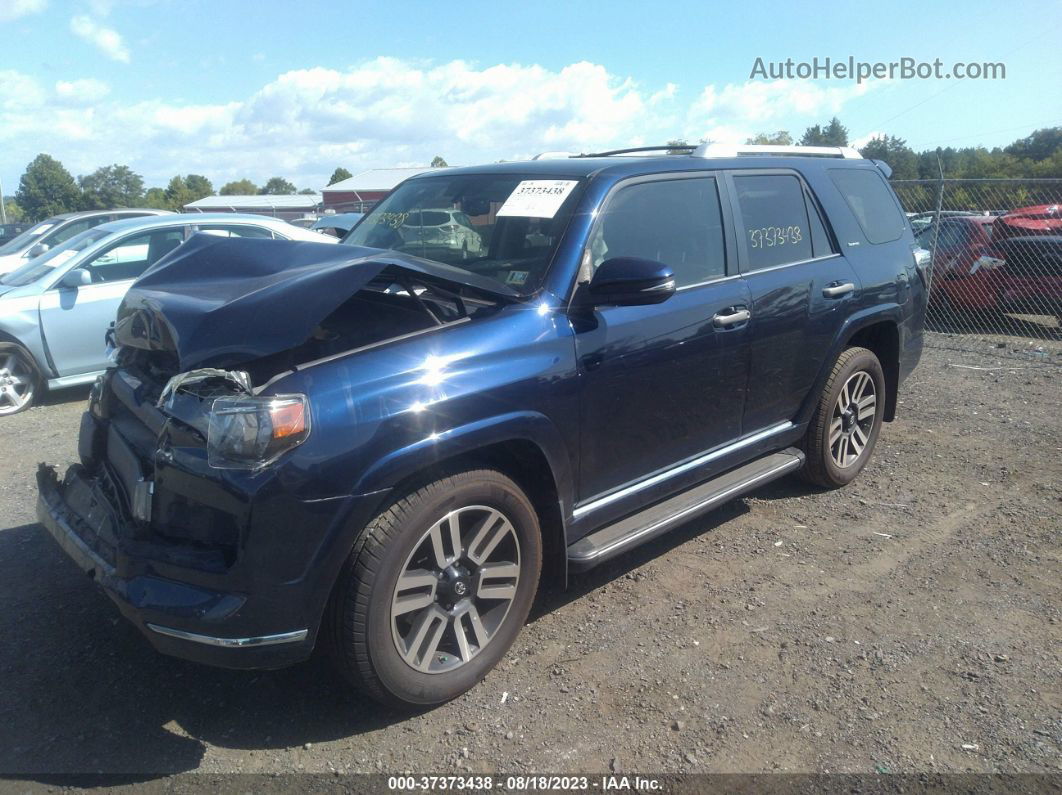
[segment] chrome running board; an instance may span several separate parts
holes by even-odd
[[[804,461],[804,453],[797,448],[789,448],[755,460],[594,532],[569,546],[567,550],[569,571],[583,571],[624,552],[724,503],[801,467]]]

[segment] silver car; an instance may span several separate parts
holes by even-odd
[[[0,246],[0,274],[5,274],[22,266],[28,261],[41,255],[65,242],[79,233],[108,222],[128,218],[149,216],[172,215],[170,211],[144,208],[120,209],[74,212],[53,216],[33,225],[17,236]]]
[[[45,390],[90,383],[107,365],[104,336],[125,293],[138,276],[196,232],[226,236],[330,242],[326,236],[265,216],[220,213],[145,217],[109,222],[84,231],[0,278],[0,416],[17,413],[31,406]]]

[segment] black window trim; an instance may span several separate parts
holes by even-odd
[[[728,197],[728,188],[723,179],[724,171],[719,169],[707,170],[672,172],[662,172],[625,178],[619,181],[611,187],[598,207],[598,214],[590,228],[579,255],[579,266],[576,278],[577,285],[588,283],[593,273],[585,273],[585,264],[588,247],[598,227],[602,223],[609,206],[620,190],[634,185],[696,178],[713,180],[716,187],[720,206],[724,248],[724,275],[692,284],[676,287],[676,293],[742,277],[737,265],[737,254],[734,244],[734,222]]]
[[[789,168],[762,168],[758,169],[729,169],[723,172],[727,185],[727,192],[732,206],[734,235],[738,240],[737,246],[739,255],[738,264],[739,270],[742,275],[766,272],[830,259],[841,256],[837,238],[826,214],[822,210],[817,198],[800,172]],[[741,176],[795,176],[802,188],[806,210],[817,212],[826,234],[827,240],[832,249],[830,253],[779,264],[755,268],[751,268],[745,235],[737,235],[736,230],[743,227],[738,224],[739,219],[743,219],[737,196],[737,188],[732,179]],[[814,240],[811,247],[814,254]]]

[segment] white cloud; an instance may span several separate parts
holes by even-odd
[[[861,149],[867,145],[871,140],[884,137],[886,133],[882,131],[873,131],[864,136],[857,138],[850,142],[851,146],[858,149]]]
[[[689,118],[694,136],[704,136],[700,129],[708,129],[721,124],[740,124],[751,130],[777,121],[803,117],[811,119],[837,114],[847,102],[864,95],[877,84],[871,81],[856,85],[824,87],[817,83],[801,80],[777,80],[773,81],[750,81],[740,84],[728,84],[719,89],[714,84],[708,85],[690,107]]]
[[[0,21],[7,21],[14,20],[26,15],[40,12],[47,6],[47,0],[4,0],[0,5]]]
[[[0,72],[0,140],[7,162],[25,163],[42,150],[60,158],[73,173],[87,173],[104,163],[125,162],[143,175],[149,185],[163,183],[176,173],[206,173],[216,185],[244,176],[259,181],[280,173],[300,187],[320,187],[338,164],[349,169],[424,164],[440,153],[453,165],[525,158],[546,150],[591,151],[617,147],[656,144],[681,136],[689,140],[740,141],[760,130],[788,127],[796,134],[805,123],[821,122],[868,88],[823,87],[807,83],[753,83],[707,87],[692,100],[684,99],[675,84],[645,87],[598,64],[578,62],[556,70],[537,65],[503,64],[481,67],[460,60],[439,64],[382,57],[344,70],[316,67],[285,72],[248,96],[223,103],[191,104],[150,99],[123,104],[91,77],[58,82],[54,91],[45,91],[32,78],[14,71]]]
[[[80,15],[71,18],[70,29],[74,34],[97,47],[105,55],[111,59],[125,63],[130,63],[130,53],[121,36],[117,31],[101,25],[88,16]]]
[[[678,88],[677,84],[668,82],[662,90],[660,90],[651,95],[649,99],[649,105],[654,106],[674,99],[676,95]]]
[[[109,94],[110,88],[106,83],[94,78],[85,78],[68,81],[58,81],[55,85],[55,90],[58,100],[65,104],[72,105],[90,104],[99,101]]]

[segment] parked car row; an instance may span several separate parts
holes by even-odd
[[[1041,205],[1016,209],[999,216],[980,214],[943,214],[938,222],[933,219],[915,235],[921,246],[933,251],[932,300],[944,310],[955,313],[999,313],[1062,314],[1062,214],[1058,205]]]
[[[29,239],[17,243],[23,253],[36,250],[40,255],[28,259],[16,252],[8,256],[21,265],[0,277],[0,416],[17,413],[35,404],[45,388],[54,389],[92,382],[107,365],[104,335],[132,282],[197,232],[213,236],[313,241],[326,244],[335,240],[266,216],[221,213],[189,215],[149,211],[123,211],[58,216],[29,230]]]

